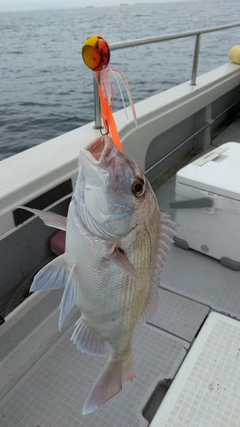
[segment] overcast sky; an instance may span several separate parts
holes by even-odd
[[[61,9],[76,8],[90,6],[107,6],[116,6],[122,3],[135,4],[133,3],[155,2],[159,2],[163,1],[167,2],[173,0],[98,0],[37,0],[0,0],[0,12],[13,11],[39,10],[44,9]]]

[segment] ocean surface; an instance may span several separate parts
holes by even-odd
[[[75,10],[0,13],[0,29],[1,33],[0,54],[0,160],[83,125],[94,119],[93,104],[93,73],[84,65],[81,55],[82,42],[92,34],[99,34],[106,38],[109,44],[120,41],[175,33],[230,24],[240,20],[240,0],[193,0],[163,3],[149,3],[114,7],[82,8]],[[190,79],[195,39],[188,38],[172,41],[115,51],[111,55],[110,66],[119,69],[127,79],[135,102],[165,90]],[[198,72],[201,74],[228,62],[228,52],[232,45],[240,43],[240,27],[202,36]],[[115,108],[122,108],[120,96],[116,87],[115,92]]]

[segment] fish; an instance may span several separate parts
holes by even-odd
[[[79,350],[90,355],[109,356],[104,369],[93,386],[85,402],[82,413],[88,415],[121,391],[124,380],[134,380],[134,365],[132,353],[132,342],[136,324],[150,321],[158,307],[158,288],[160,284],[160,276],[168,249],[175,233],[175,224],[168,216],[160,211],[156,197],[149,182],[136,162],[118,150],[110,137],[107,135],[97,138],[80,151],[78,166],[79,170],[76,184],[68,210],[67,219],[53,213],[26,208],[44,220],[47,225],[66,231],[65,252],[36,273],[30,292],[64,288],[60,305],[59,330],[73,306],[77,305],[81,315],[75,326],[71,339]]]

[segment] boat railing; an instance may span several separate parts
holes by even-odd
[[[139,46],[147,44],[157,43],[182,38],[195,37],[195,43],[193,59],[192,64],[191,85],[196,85],[197,74],[201,35],[225,30],[240,26],[240,22],[239,22],[228,25],[209,28],[186,32],[153,37],[143,38],[126,41],[114,43],[109,45],[111,51]],[[95,126],[97,129],[101,128],[101,114],[100,103],[96,83],[94,78],[94,104]]]

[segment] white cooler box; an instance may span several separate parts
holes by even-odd
[[[177,230],[177,238],[175,238],[175,244],[186,249],[191,248],[220,260],[223,265],[236,270],[240,270],[240,143],[230,142],[221,146],[206,154],[180,170],[176,175],[175,202],[169,204],[175,210],[175,220],[180,226]]]

